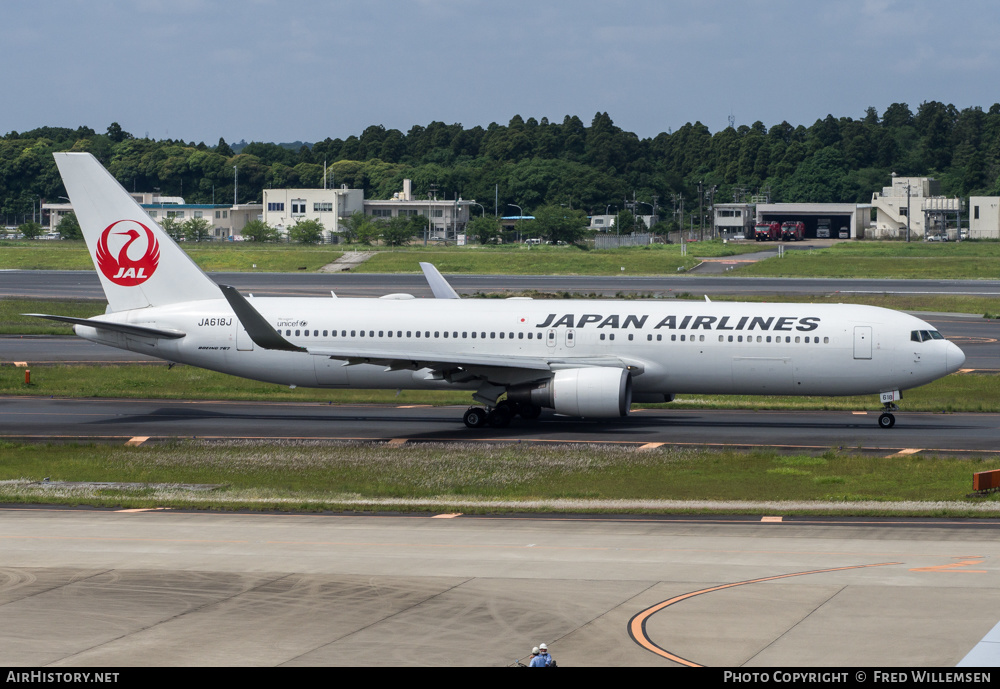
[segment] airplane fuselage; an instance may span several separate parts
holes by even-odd
[[[856,395],[921,386],[957,369],[965,355],[944,339],[914,340],[913,331],[931,331],[934,327],[908,314],[869,306],[670,301],[351,299],[293,298],[252,298],[251,303],[283,337],[293,344],[314,349],[364,347],[399,353],[402,360],[413,350],[445,349],[466,355],[525,356],[554,361],[553,368],[587,364],[587,358],[616,358],[633,365],[633,399],[680,393],[796,395]],[[428,369],[387,371],[385,366],[353,362],[302,352],[271,351],[255,347],[227,302],[221,298],[106,314],[105,320],[180,330],[187,336],[172,341],[77,326],[77,333],[87,339],[169,360],[267,382],[308,387],[418,388],[477,387],[445,381]],[[538,379],[537,373],[498,368],[489,378],[502,386]]]

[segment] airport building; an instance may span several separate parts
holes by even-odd
[[[128,194],[159,224],[165,219],[170,218],[181,224],[191,219],[203,219],[209,222],[209,238],[219,240],[228,240],[241,232],[248,222],[261,217],[261,204],[241,204],[236,206],[221,204],[187,204],[182,197],[162,196],[157,193],[138,192]],[[56,233],[59,222],[67,215],[74,211],[70,203],[47,203],[42,205],[43,214],[48,213],[47,229],[51,233]]]
[[[363,189],[349,189],[344,186],[336,189],[263,189],[263,221],[283,234],[287,233],[290,227],[303,220],[317,220],[324,226],[324,240],[329,241],[331,237],[342,230],[341,226],[354,212],[364,212]]]
[[[466,227],[470,219],[470,206],[476,205],[474,200],[464,200],[459,197],[454,200],[439,200],[435,197],[426,199],[418,199],[413,196],[411,179],[404,179],[402,192],[396,192],[390,200],[367,200],[363,202],[365,215],[386,220],[401,216],[424,216],[429,218],[427,239],[438,241],[457,241],[460,235],[466,235]]]
[[[940,182],[930,177],[898,177],[893,173],[891,186],[883,188],[881,193],[873,193],[872,204],[877,213],[873,230],[875,239],[886,238],[906,237],[908,230],[911,239],[945,235],[950,232],[952,240],[961,222],[962,203],[960,198],[948,198],[940,194]]]
[[[851,203],[756,203],[755,222],[771,222],[802,221],[805,226],[804,238],[808,239],[823,238],[860,238],[864,237],[870,211],[870,206]]]
[[[713,235],[720,238],[731,239],[740,236],[748,238],[753,237],[753,228],[755,221],[753,204],[745,203],[715,203],[713,209]]]
[[[969,197],[969,215],[968,238],[973,239],[1000,239],[1000,197]]]

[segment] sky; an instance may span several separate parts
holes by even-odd
[[[893,102],[906,102],[915,111],[921,102],[935,100],[963,108],[1000,102],[1000,6],[988,1],[862,0],[817,3],[794,0],[634,0],[616,3],[593,0],[280,0],[130,0],[6,0],[0,7],[0,134],[44,126],[91,127],[102,133],[113,120],[134,135],[195,141],[314,141],[358,135],[371,124],[405,131],[435,121],[471,126],[507,123],[515,114],[558,122],[573,114],[589,125],[596,112],[607,112],[616,125],[645,139],[699,120],[713,132],[759,120],[769,127],[784,121],[807,126],[826,116],[861,118],[870,105],[882,113]]]

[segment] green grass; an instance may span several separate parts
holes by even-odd
[[[470,248],[460,247],[444,249],[406,250],[379,253],[352,271],[370,273],[420,273],[419,261],[432,262],[443,274],[578,275],[629,275],[672,274],[689,269],[698,263],[692,252],[687,256],[680,256],[680,248],[676,246],[658,245],[659,246],[601,251],[583,251],[574,247],[554,247]]]
[[[312,272],[340,257],[343,252],[326,246],[308,246],[293,244],[276,244],[256,245],[252,243],[182,243],[183,248],[202,269],[208,272],[295,272],[301,270]],[[0,242],[0,269],[45,270],[95,270],[83,241],[57,241],[13,242]]]
[[[0,334],[37,335],[72,335],[72,325],[21,315],[25,313],[41,313],[82,318],[89,318],[106,312],[106,302],[102,300],[34,300],[10,298],[0,299]]]
[[[841,242],[828,249],[794,251],[786,250],[784,258],[774,258],[741,266],[726,273],[737,276],[867,278],[934,279],[1000,279],[1000,243],[990,242],[934,243],[916,242],[862,242]]]
[[[771,451],[737,452],[698,451],[663,447],[647,451],[616,446],[509,444],[422,444],[397,448],[383,443],[271,443],[181,441],[138,448],[101,445],[40,445],[0,442],[0,500],[7,502],[65,502],[136,507],[160,506],[269,509],[320,509],[357,508],[359,500],[430,501],[417,509],[439,509],[454,500],[517,501],[587,500],[595,510],[616,511],[622,508],[594,501],[648,500],[775,501],[829,501],[854,504],[857,513],[871,513],[900,501],[959,501],[948,513],[961,514],[983,504],[1000,502],[997,494],[985,499],[968,499],[974,472],[1000,468],[1000,458],[886,457],[828,451],[821,456],[785,456]],[[53,482],[118,482],[144,484],[138,487],[77,490],[26,485],[47,476]],[[489,511],[524,510],[522,503],[479,507]],[[685,511],[683,506],[662,507],[653,503],[637,511]],[[185,491],[176,484],[210,484],[215,490]],[[774,508],[729,508],[725,511],[757,512]],[[926,514],[942,514],[940,506],[927,505]]]
[[[29,395],[66,397],[188,399],[309,402],[351,404],[412,404],[459,405],[472,402],[469,391],[428,391],[404,390],[398,396],[394,390],[324,390],[288,387],[248,380],[189,366],[168,367],[165,363],[141,364],[117,364],[108,366],[35,364],[31,368],[31,385],[25,385],[23,369],[12,366],[0,366],[0,395]],[[1000,376],[989,374],[953,374],[927,385],[905,392],[903,407],[905,411],[1000,412]],[[637,405],[650,407],[790,410],[803,409],[875,411],[881,408],[877,396],[843,397],[750,396],[732,395],[680,395],[671,405]]]

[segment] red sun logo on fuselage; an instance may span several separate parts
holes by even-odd
[[[106,228],[101,235],[96,252],[96,260],[99,268],[103,275],[117,285],[129,287],[138,285],[146,281],[156,270],[159,259],[159,248],[153,232],[143,224],[133,220],[121,220],[113,223]],[[113,255],[109,245],[109,237],[114,239],[113,243],[117,249],[117,255]],[[145,251],[137,258],[133,257],[141,248],[145,243]],[[143,235],[144,230],[145,241],[136,243]]]

